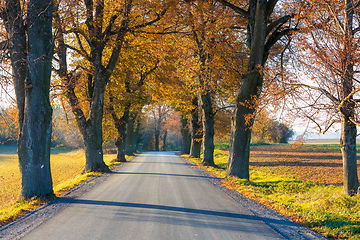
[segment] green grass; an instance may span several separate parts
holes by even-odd
[[[234,177],[226,178],[226,169],[229,152],[215,149],[214,155],[216,164],[219,168],[201,166],[205,169],[223,179],[222,183],[231,189],[238,191],[248,197],[256,200],[274,209],[300,223],[305,226],[314,230],[329,238],[337,238],[360,239],[360,195],[352,197],[344,195],[342,186],[316,184],[311,182],[297,179],[296,176],[273,174],[265,167],[250,168],[250,181],[244,180]],[[308,151],[326,152],[339,150],[339,144],[305,144],[298,149],[299,152]],[[199,165],[201,159],[190,159]]]

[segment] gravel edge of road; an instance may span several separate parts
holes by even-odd
[[[195,163],[190,162],[183,158],[184,162],[190,167],[194,168],[200,175],[208,177],[206,179],[234,200],[252,212],[257,217],[287,239],[296,240],[327,239],[319,234],[294,222],[290,219],[283,216],[274,210],[267,207],[253,200],[247,198],[238,192],[222,186],[220,178],[208,173],[203,169],[199,168]],[[70,200],[81,196],[93,188],[100,183],[106,180],[111,174],[104,174],[97,177],[92,178],[84,182],[65,193],[58,198],[49,202],[42,206],[32,211],[19,219],[0,228],[0,240],[15,240],[19,239],[59,212],[70,203]],[[115,165],[111,170],[115,172],[119,171],[125,164],[120,165]]]

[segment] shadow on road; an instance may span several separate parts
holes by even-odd
[[[237,219],[257,220],[261,220],[266,222],[270,222],[278,224],[285,226],[293,224],[289,221],[286,221],[273,218],[259,217],[252,215],[243,214],[227,212],[207,210],[179,207],[162,205],[150,204],[136,203],[124,202],[102,201],[94,200],[76,199],[63,197],[57,198],[57,202],[64,203],[81,204],[88,205],[107,206],[111,206],[129,208],[151,209],[167,211],[185,213],[208,215],[219,217],[223,217]]]
[[[148,175],[165,176],[183,177],[193,178],[197,178],[212,179],[217,179],[216,177],[206,176],[193,175],[175,174],[159,173],[155,173],[131,172],[113,172],[110,174],[118,174],[123,175],[121,174],[127,175],[125,174],[134,175]]]

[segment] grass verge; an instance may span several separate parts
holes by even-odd
[[[20,174],[16,152],[0,151],[0,227],[10,222],[15,220],[29,212],[45,204],[50,199],[42,198],[37,198],[26,200],[18,200],[21,186]],[[85,163],[85,155],[82,150],[54,149],[51,155],[51,166],[55,196],[58,196],[87,180],[102,174],[100,173],[88,173],[82,174]],[[116,158],[116,154],[104,154],[104,161],[110,167],[117,164],[111,161]],[[128,157],[129,160],[132,157]]]
[[[277,166],[278,170],[271,169],[267,166],[260,167],[256,164],[250,167],[250,181],[244,180],[234,177],[226,178],[226,169],[228,157],[228,151],[215,150],[215,163],[219,168],[201,166],[201,159],[186,158],[195,163],[202,168],[222,179],[221,181],[227,188],[235,190],[250,198],[260,202],[265,205],[276,210],[282,214],[289,217],[300,224],[318,232],[324,236],[331,239],[360,239],[360,196],[349,197],[343,194],[342,186],[336,185],[315,183],[297,177],[296,172],[280,174],[282,166]],[[325,150],[333,146],[319,146],[319,148],[306,146],[313,151],[322,151],[327,154]],[[302,152],[305,148],[299,148]]]

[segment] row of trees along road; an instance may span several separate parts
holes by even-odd
[[[188,142],[183,150],[195,158],[200,156],[200,145],[203,145],[203,164],[214,165],[214,124],[217,113],[234,108],[231,127],[230,150],[227,174],[249,180],[249,158],[251,133],[257,109],[264,104],[265,96],[279,100],[280,95],[287,105],[292,95],[283,95],[291,93],[296,95],[299,112],[303,113],[311,120],[317,120],[313,111],[336,110],[342,123],[342,147],[344,163],[344,177],[345,193],[353,195],[359,186],[356,168],[356,110],[357,102],[354,98],[359,90],[356,84],[357,62],[358,1],[303,1],[253,0],[245,1],[209,0],[205,1],[185,0],[154,1],[62,0],[55,1],[47,0],[4,0],[0,6],[2,34],[1,49],[10,53],[19,117],[19,158],[22,177],[22,189],[21,196],[25,198],[52,194],[50,163],[51,118],[52,114],[49,96],[51,67],[55,73],[53,83],[63,105],[72,111],[84,142],[86,159],[85,171],[109,171],[103,160],[103,135],[117,134],[116,145],[118,149],[117,161],[125,161],[124,150],[126,135],[125,126],[142,114],[142,107],[157,100],[166,103],[182,115],[184,143]],[[297,57],[296,67],[310,69],[319,86],[301,83],[292,73],[296,71],[287,67],[292,55]],[[299,99],[316,101],[308,112]],[[315,78],[323,73],[328,78]],[[311,90],[316,90],[320,93],[314,96]],[[334,49],[340,53],[330,55]],[[330,99],[322,103],[323,96]]]

